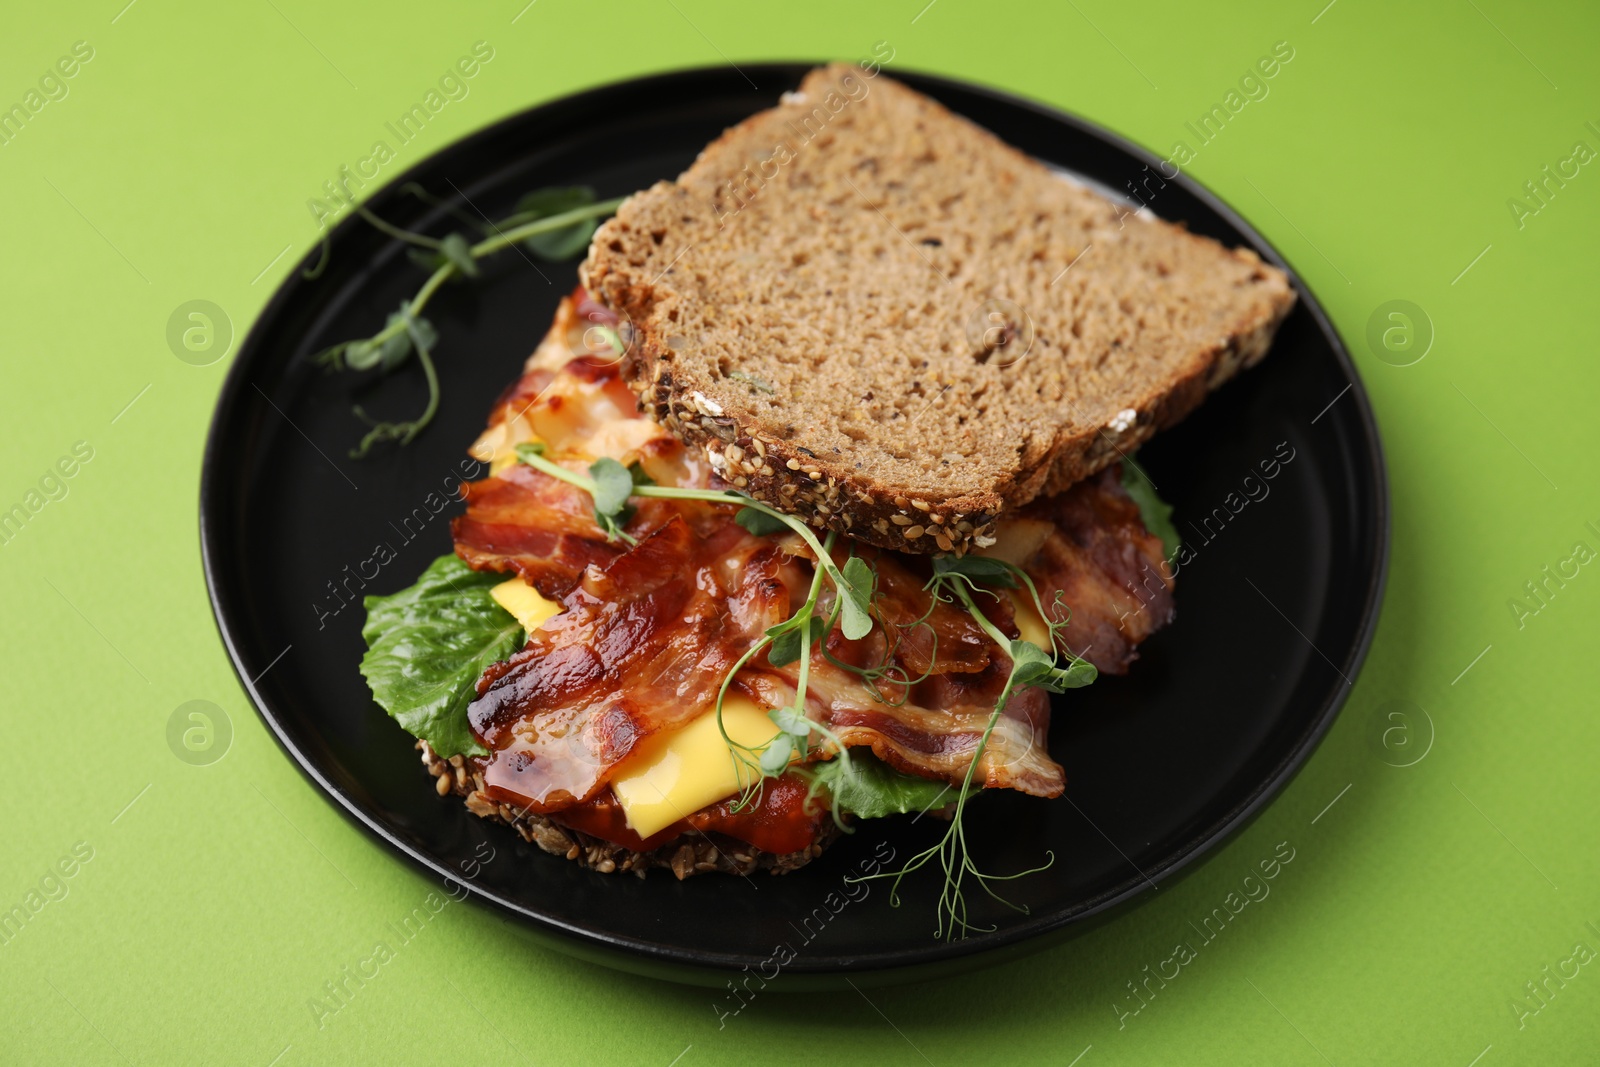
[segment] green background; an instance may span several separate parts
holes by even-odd
[[[0,617],[8,822],[0,852],[0,910],[19,904],[79,841],[94,855],[0,952],[0,1061],[65,1063],[618,1062],[659,1067],[758,1061],[949,1064],[995,1058],[1062,1063],[1484,1064],[1589,1062],[1600,1031],[1600,968],[1588,966],[1518,1012],[1513,998],[1600,934],[1595,699],[1600,568],[1587,566],[1521,619],[1508,603],[1582,541],[1600,548],[1594,355],[1600,165],[1587,164],[1520,226],[1506,202],[1581,141],[1600,149],[1595,10],[1464,0],[1400,7],[1363,0],[1213,5],[816,2],[767,7],[697,0],[592,7],[559,0],[345,7],[295,0],[103,3],[10,9],[0,44],[0,104],[18,100],[80,39],[95,55],[1,152],[0,509],[18,502],[80,440],[95,454],[0,552]],[[1338,725],[1283,797],[1203,870],[1113,925],[1019,964],[937,984],[803,997],[764,996],[719,1031],[711,994],[615,973],[552,954],[488,912],[453,903],[320,1030],[307,1002],[435,887],[350,827],[282,756],[243,697],[215,632],[200,571],[195,510],[202,441],[227,362],[190,366],[167,347],[168,315],[194,298],[218,303],[240,335],[316,234],[306,203],[478,39],[496,56],[385,175],[508,113],[583,87],[672,67],[802,57],[858,59],[886,40],[892,63],[993,85],[1078,112],[1163,154],[1279,40],[1295,57],[1188,168],[1269,236],[1318,294],[1354,353],[1380,419],[1392,477],[1395,531],[1387,600],[1372,652]],[[1266,899],[1249,907],[1136,1016],[1126,984],[1154,964],[1283,840],[1296,850]],[[1418,304],[1436,333],[1425,359],[1406,367],[1376,358],[1366,341],[1369,317],[1395,298]],[[168,748],[167,719],[190,699],[221,705],[234,736],[221,762],[192,767]]]

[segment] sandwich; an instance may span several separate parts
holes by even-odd
[[[1131,454],[1262,355],[1295,299],[1284,275],[1245,249],[1231,250],[1067,181],[921,94],[855,67],[820,67],[776,105],[725,132],[680,176],[632,196],[593,235],[576,287],[469,451],[489,472],[463,488],[464,510],[452,520],[454,548],[406,591],[367,599],[365,674],[380,704],[412,733],[437,790],[552,853],[602,873],[789,873],[877,819],[925,812],[949,821],[944,838],[899,873],[937,862],[957,892],[941,895],[941,930],[965,929],[961,877],[985,879],[959,846],[962,812],[990,789],[1059,798],[1067,784],[1048,747],[1051,695],[1129,670],[1143,640],[1173,619],[1175,530]]]

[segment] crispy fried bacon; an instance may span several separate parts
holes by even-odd
[[[1072,614],[1063,636],[1068,647],[1106,673],[1123,675],[1137,655],[1135,646],[1174,617],[1173,580],[1165,564],[1162,541],[1144,528],[1138,507],[1120,485],[1120,467],[1112,467],[1056,496],[1034,502],[1024,512],[1025,517],[1048,522],[1054,529],[1026,566],[1048,608],[1058,589]]]
[[[470,566],[479,570],[515,571],[546,597],[556,598],[570,589],[589,565],[605,565],[620,556],[625,544],[607,539],[594,520],[592,499],[578,488],[526,465],[512,465],[491,478],[465,485],[467,513],[451,521],[457,554]],[[676,509],[662,501],[643,502],[625,528],[635,538],[655,530],[676,515]]]
[[[467,512],[452,525],[458,554],[476,569],[514,571],[563,606],[512,658],[485,671],[469,711],[472,728],[492,754],[478,763],[491,799],[544,814],[566,813],[588,826],[617,821],[607,783],[646,737],[682,726],[713,708],[722,679],[753,644],[804,600],[816,564],[799,538],[754,537],[734,522],[732,505],[642,500],[626,526],[638,545],[608,540],[595,523],[588,495],[531,467],[507,463],[518,441],[545,440],[552,458],[581,469],[601,455],[639,464],[660,484],[707,486],[724,484],[624,404],[614,363],[581,352],[572,339],[579,299],[569,302],[519,385],[508,391],[474,453],[496,472],[467,488]],[[902,771],[954,783],[963,780],[1010,669],[1009,660],[965,612],[929,598],[927,561],[858,546],[878,574],[877,627],[860,642],[831,632],[810,662],[806,712],[850,746],[863,746]],[[1063,644],[1108,673],[1124,673],[1140,641],[1172,616],[1171,586],[1159,541],[1143,528],[1137,508],[1111,471],[1028,508],[1010,545],[1049,609],[1059,590],[1072,615]],[[1049,701],[1042,690],[1015,693],[990,737],[974,777],[985,785],[1052,797],[1063,791],[1063,772],[1047,753]],[[763,654],[746,664],[732,685],[767,708],[793,703],[799,664],[774,667]],[[1005,633],[1019,634],[1011,597],[998,593],[979,598],[985,612]],[[882,670],[872,687],[848,667]],[[565,330],[565,351],[581,353],[563,366],[557,343]]]
[[[713,705],[723,677],[754,640],[789,613],[790,590],[778,573],[783,561],[772,542],[752,537],[730,521],[709,538],[699,538],[681,518],[674,518],[605,568],[591,567],[562,601],[565,610],[533,634],[524,650],[485,672],[469,714],[474,731],[494,753],[484,773],[492,797],[547,813],[592,798],[607,782],[612,771],[648,735],[683,725]]]

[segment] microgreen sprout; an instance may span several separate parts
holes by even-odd
[[[1048,868],[1055,858],[1048,852],[1044,865],[1008,875],[990,875],[978,869],[970,854],[963,817],[980,760],[1012,694],[1019,688],[1036,684],[1054,693],[1090,684],[1097,675],[1092,663],[1070,656],[1067,668],[1057,667],[1054,653],[1058,633],[1066,627],[1068,618],[1053,618],[1046,611],[1029,576],[1017,566],[991,557],[937,557],[927,589],[934,598],[959,601],[987,635],[1010,655],[1012,667],[964,775],[948,828],[936,844],[911,857],[901,869],[862,878],[891,878],[890,903],[898,907],[900,883],[907,875],[937,860],[945,874],[937,908],[935,936],[952,939],[979,928],[970,924],[963,885],[969,877],[993,899],[1025,914],[1028,908],[1009,901],[994,889],[992,883],[1008,881]],[[973,593],[996,596],[993,590],[982,586],[1027,587],[1034,606],[1048,627],[1052,649],[1050,653],[1028,641],[1010,638],[980,610]]]
[[[439,406],[440,387],[432,356],[439,335],[421,312],[442,285],[456,278],[476,279],[481,274],[478,261],[515,244],[545,259],[566,259],[585,248],[599,219],[614,212],[625,198],[595,202],[592,190],[577,188],[540,190],[523,197],[513,215],[501,220],[475,224],[484,235],[474,243],[458,230],[438,239],[393,225],[362,205],[355,208],[358,215],[382,232],[409,245],[413,260],[431,272],[415,295],[390,316],[384,328],[370,337],[343,342],[320,351],[313,359],[330,371],[393,371],[415,353],[426,380],[429,398],[421,415],[396,423],[372,419],[358,405],[353,411],[371,428],[350,456],[363,459],[376,444],[394,440],[405,446],[430,424]],[[303,272],[306,278],[317,278],[326,266],[330,248],[325,234],[320,262]],[[403,190],[429,204],[445,206],[412,182]]]

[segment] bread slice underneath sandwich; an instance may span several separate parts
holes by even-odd
[[[625,369],[648,415],[707,457],[738,488],[809,521],[887,548],[916,552],[959,552],[992,544],[997,519],[1107,466],[1196,407],[1208,391],[1261,358],[1295,298],[1284,274],[1245,249],[1230,249],[1072,184],[963,118],[886,77],[839,65],[814,70],[782,103],[726,131],[680,177],[634,196],[597,232],[581,274],[588,291],[632,323]]]
[[[467,808],[480,817],[507,825],[527,841],[549,854],[560,856],[600,873],[630,873],[643,878],[651,868],[669,868],[679,880],[698,874],[713,872],[746,875],[760,871],[775,874],[786,874],[816,859],[842,832],[833,821],[823,823],[815,841],[805,849],[786,854],[771,853],[744,842],[716,833],[685,835],[655,849],[636,850],[562,824],[546,816],[489,799],[483,791],[481,777],[459,756],[446,759],[439,756],[426,741],[418,740],[415,746],[440,795],[464,798]]]

